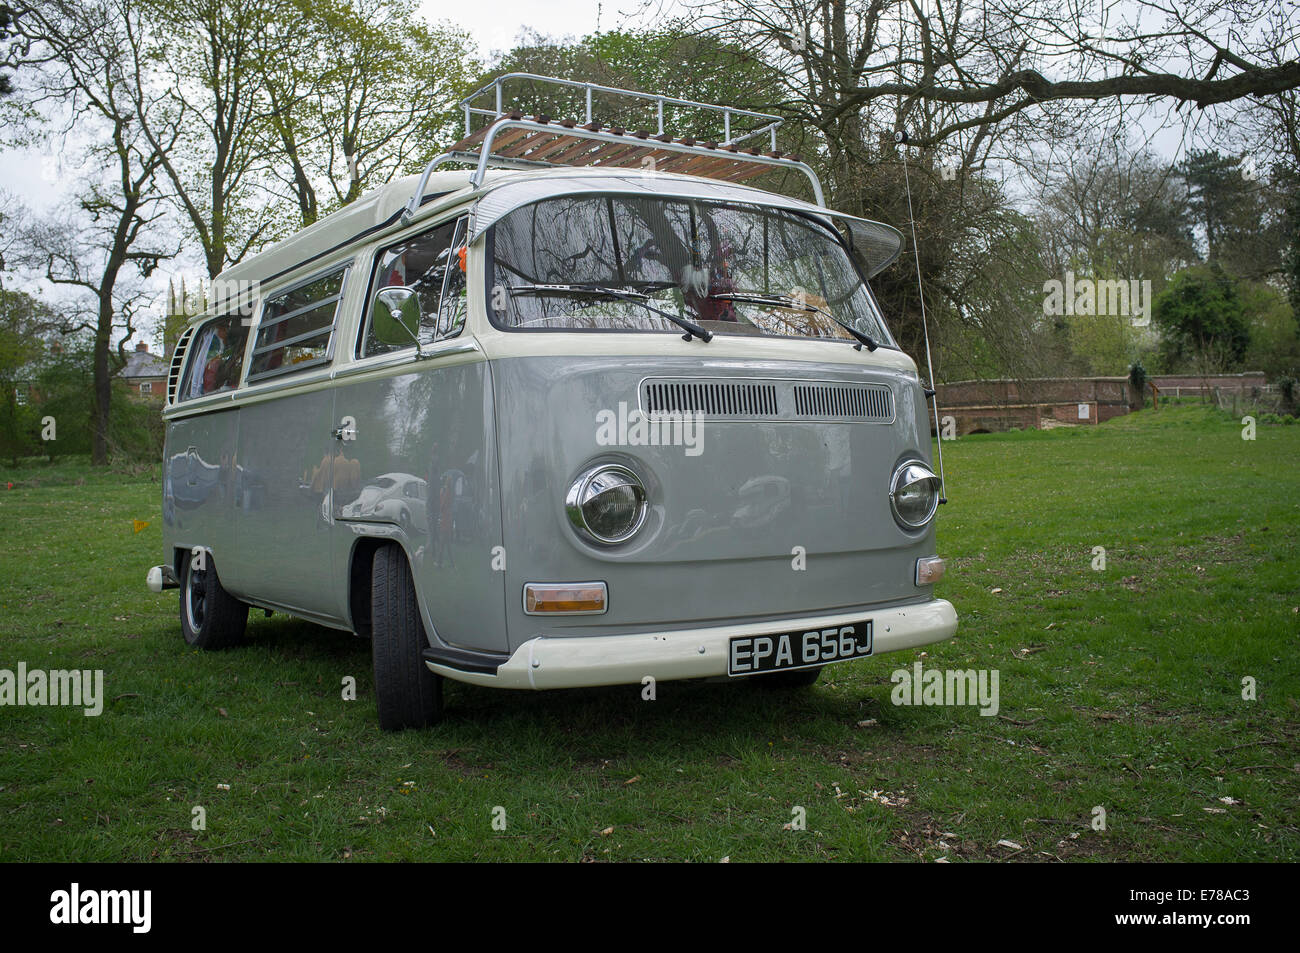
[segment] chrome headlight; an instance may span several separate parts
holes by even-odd
[[[892,478],[889,497],[894,517],[903,528],[915,531],[925,526],[933,517],[939,503],[940,479],[927,467],[918,461],[909,461],[898,467]]]
[[[581,534],[598,543],[613,544],[627,540],[640,529],[647,515],[647,494],[640,480],[631,470],[618,465],[602,464],[587,470],[578,477],[569,490],[565,502],[567,515],[571,523]]]

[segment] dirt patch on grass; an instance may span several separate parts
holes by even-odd
[[[489,762],[473,762],[461,756],[466,749],[449,749],[433,754],[450,770],[465,777],[478,777],[494,769],[494,765]]]

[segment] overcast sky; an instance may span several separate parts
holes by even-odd
[[[635,10],[635,0],[535,0],[472,0],[466,3],[451,4],[443,0],[424,0],[420,7],[426,18],[434,21],[447,20],[464,27],[474,36],[483,54],[506,51],[513,47],[519,34],[526,29],[557,37],[570,35],[576,38],[594,32],[599,18],[600,28],[608,30],[616,27],[625,19],[619,9]]]

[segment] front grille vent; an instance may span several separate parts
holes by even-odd
[[[778,412],[776,386],[770,383],[747,381],[713,380],[695,380],[691,381],[646,381],[644,389],[644,410],[651,417],[675,413],[697,414],[705,418],[719,418],[738,419],[760,418],[775,419]]]
[[[690,414],[713,420],[822,420],[892,424],[895,412],[893,393],[889,384],[806,380],[778,380],[747,378],[650,378],[640,382],[640,408],[652,419],[672,414]]]
[[[892,393],[887,386],[873,385],[844,385],[815,383],[811,384],[794,384],[793,391],[795,417],[803,418],[851,419],[878,422],[887,422],[893,419]]]

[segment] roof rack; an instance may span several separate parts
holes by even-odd
[[[734,182],[743,181],[776,168],[796,169],[809,179],[818,205],[825,206],[823,191],[816,173],[795,154],[783,154],[776,149],[776,132],[784,120],[776,115],[528,73],[505,73],[460,102],[465,118],[465,137],[427,164],[416,190],[402,215],[404,222],[414,216],[420,205],[430,176],[443,163],[458,161],[477,165],[469,180],[475,188],[482,186],[487,168],[523,169],[561,167],[629,168],[688,174]],[[585,121],[555,120],[544,114],[527,115],[504,107],[504,87],[510,81],[528,81],[582,92],[585,103]],[[605,123],[594,118],[593,99],[595,94],[624,98],[655,106],[657,132]],[[673,136],[665,131],[665,106],[694,109],[721,115],[724,137],[719,141]],[[759,121],[757,128],[732,136],[732,119]],[[769,136],[769,151],[739,145],[765,135]],[[478,130],[473,129],[474,117],[491,117]],[[494,100],[491,108],[479,105],[490,93]]]

